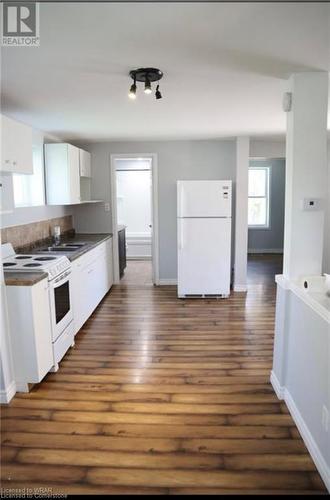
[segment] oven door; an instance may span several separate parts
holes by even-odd
[[[73,318],[71,294],[71,271],[67,271],[49,283],[50,303],[51,308],[52,330],[53,343],[57,339],[72,320]]]

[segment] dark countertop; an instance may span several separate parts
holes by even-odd
[[[67,252],[63,251],[57,252],[44,252],[48,254],[60,255],[64,255],[69,258],[71,262],[73,261],[101,243],[112,237],[112,233],[93,234],[75,233],[75,235],[73,236],[61,239],[61,243],[69,243],[73,244],[75,243],[84,242],[89,243],[73,252]],[[39,251],[36,248],[35,251]]]
[[[5,284],[7,286],[32,286],[46,278],[48,278],[48,274],[44,272],[4,272]]]
[[[112,237],[112,233],[96,234],[85,234],[77,233],[73,236],[61,238],[61,243],[73,243],[84,242],[89,243],[73,252],[67,252],[63,251],[57,252],[39,252],[44,248],[46,248],[45,245],[33,247],[33,250],[23,253],[28,253],[32,254],[41,253],[49,255],[57,255],[55,256],[63,255],[68,257],[70,261],[73,261],[101,243]],[[31,286],[37,283],[46,277],[47,277],[47,273],[41,272],[18,272],[4,272],[5,282],[6,286]]]

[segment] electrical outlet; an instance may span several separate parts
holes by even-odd
[[[329,430],[329,412],[326,406],[324,405],[323,404],[322,413],[322,426],[327,433]]]
[[[104,207],[105,212],[110,212],[110,203],[106,203],[105,202]]]

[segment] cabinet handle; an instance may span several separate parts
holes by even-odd
[[[13,161],[13,165],[17,165],[17,162],[15,161]]]

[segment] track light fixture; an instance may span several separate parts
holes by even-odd
[[[159,85],[157,85],[155,94],[156,100],[161,99],[162,97],[162,95],[159,89]]]
[[[144,92],[147,94],[148,94],[152,93],[151,84],[150,80],[146,77],[145,84]]]
[[[130,99],[134,100],[135,98],[136,100],[136,88],[137,90],[136,84],[136,80],[134,77],[134,83],[131,85],[130,90],[128,95]]]
[[[131,86],[128,94],[131,99],[135,99],[136,95],[137,87],[136,82],[144,82],[144,91],[147,95],[152,93],[152,89],[151,82],[158,82],[163,76],[163,72],[156,68],[140,68],[135,70],[131,70],[129,74],[131,78],[132,78],[134,82]],[[156,88],[155,96],[157,100],[163,98],[159,89],[159,83]]]

